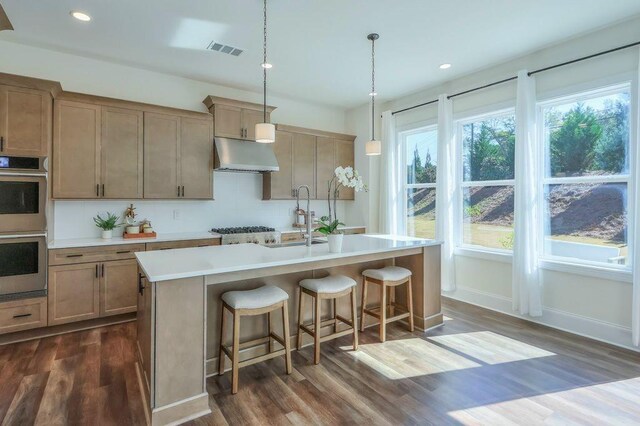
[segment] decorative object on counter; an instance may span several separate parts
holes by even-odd
[[[153,227],[149,221],[145,221],[142,226],[143,233],[146,234],[150,234],[154,233]]]
[[[273,68],[271,64],[267,62],[267,0],[263,0],[263,61],[262,65],[263,71],[263,122],[255,124],[255,134],[256,142],[263,143],[275,143],[275,128],[274,124],[268,122],[267,117],[267,103],[266,99],[267,87],[267,69]]]
[[[321,233],[327,236],[328,241],[329,245],[329,251],[332,253],[340,253],[342,250],[343,233],[337,229],[338,227],[345,224],[336,219],[332,221],[328,216],[324,216],[319,220],[320,227],[315,231]]]
[[[102,239],[112,239],[112,230],[123,225],[123,223],[118,223],[120,218],[120,217],[110,212],[106,212],[106,218],[102,218],[99,214],[95,217],[93,219],[97,227],[102,230]]]
[[[126,209],[124,214],[125,216],[126,223],[129,225],[133,225],[135,221],[135,217],[138,215],[135,212],[135,208],[133,204],[129,204],[131,205]]]
[[[353,188],[355,192],[368,191],[367,187],[363,182],[362,178],[356,169],[350,166],[344,167],[340,166],[335,169],[333,178],[328,183],[328,198],[329,220],[337,220],[337,210],[336,206],[340,188],[342,187]],[[333,202],[333,214],[332,211],[332,200]]]
[[[371,62],[372,66],[371,81],[371,90],[370,94],[371,100],[371,139],[365,143],[365,153],[369,156],[374,156],[381,155],[381,141],[375,139],[375,97],[377,94],[375,90],[375,40],[379,39],[379,34],[375,33],[371,33],[366,38],[371,41]]]

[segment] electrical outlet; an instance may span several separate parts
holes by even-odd
[[[173,212],[173,219],[176,220],[180,220],[180,210],[178,209],[174,209]]]

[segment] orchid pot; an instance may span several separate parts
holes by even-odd
[[[336,233],[338,234],[331,234],[327,235],[329,250],[332,253],[341,253],[342,251],[343,238],[344,234],[340,233]]]

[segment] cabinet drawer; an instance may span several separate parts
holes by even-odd
[[[47,326],[47,300],[45,296],[40,298],[36,298],[11,301],[0,303],[0,334],[8,333],[18,331]]]
[[[78,248],[56,249],[49,251],[49,265],[59,265],[98,262],[106,261],[131,259],[135,258],[135,252],[140,252],[145,251],[145,244],[125,244],[123,245],[116,245],[100,247],[86,247]]]
[[[219,238],[213,238],[209,239],[190,240],[176,241],[159,242],[151,243],[146,243],[146,251],[163,250],[185,248],[202,247],[220,245],[221,239]]]

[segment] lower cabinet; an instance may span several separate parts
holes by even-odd
[[[8,333],[47,326],[47,301],[46,297],[34,298],[15,300],[0,303],[0,334]]]
[[[135,259],[126,260],[55,266],[49,267],[48,312],[49,325],[61,324],[106,316],[135,312],[137,308],[137,263]]]

